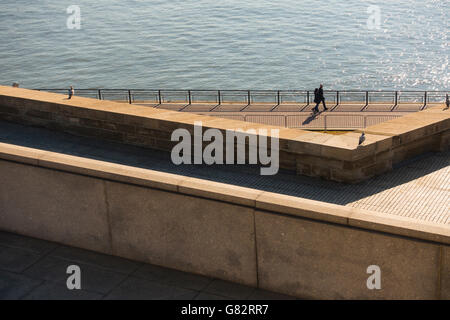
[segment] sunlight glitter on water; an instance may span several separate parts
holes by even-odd
[[[2,0],[0,15],[0,83],[9,85],[15,80],[28,87],[66,87],[70,84],[80,87],[184,88],[221,89],[307,89],[316,87],[321,81],[328,89],[386,89],[449,90],[449,58],[450,2],[433,0],[365,1],[356,0],[342,1],[337,0],[300,2],[292,0],[271,1],[209,0],[142,1],[130,0],[119,1],[103,0],[95,1],[77,0],[81,13],[81,30],[69,30],[66,26],[68,2],[52,0],[43,3],[21,0]],[[380,8],[380,29],[368,29],[368,7],[375,4]]]

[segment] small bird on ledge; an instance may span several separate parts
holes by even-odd
[[[365,137],[365,133],[363,132],[360,137],[359,139],[359,143],[358,146],[359,146],[364,142],[366,138]]]

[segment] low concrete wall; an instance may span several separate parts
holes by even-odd
[[[258,254],[258,271],[261,287],[294,295],[314,298],[337,299],[371,299],[375,298],[392,299],[436,299],[439,295],[440,245],[351,228],[261,212],[256,211],[256,219]],[[365,272],[370,265],[378,265],[381,269],[381,290],[368,290],[366,282],[369,275]]]
[[[64,95],[0,86],[0,119],[32,125],[36,125],[84,136],[94,137],[161,150],[170,151],[175,144],[170,140],[172,132],[178,128],[185,128],[193,134],[195,121],[201,121],[204,129],[215,128],[225,132],[240,129],[279,129],[279,141],[280,167],[300,174],[348,183],[358,182],[390,170],[395,163],[424,152],[446,150],[450,144],[450,112],[444,111],[440,106],[366,128],[366,141],[358,147],[359,131],[337,136],[321,133],[278,127],[153,108],[78,97],[67,100]]]
[[[450,229],[446,226],[319,202],[180,176],[0,143],[0,229],[56,242],[213,277],[306,298],[355,299],[395,298],[400,299],[450,299]],[[378,265],[381,269],[381,290],[368,290],[366,286],[368,265]]]

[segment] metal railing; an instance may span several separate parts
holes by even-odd
[[[334,113],[332,114],[322,114],[318,116],[313,116],[305,114],[287,115],[272,115],[252,114],[240,115],[214,114],[214,116],[230,119],[277,126],[289,128],[297,128],[323,130],[346,130],[363,129],[369,126],[374,125],[403,116],[396,114],[379,115],[367,114],[356,114],[346,115]]]
[[[218,111],[225,112],[229,111],[256,112],[251,106],[258,105],[267,105],[267,112],[288,111],[279,107],[293,106],[292,111],[306,111],[314,106],[314,92],[309,90],[184,90],[142,89],[96,89],[76,89],[75,94],[79,96],[94,98],[102,100],[110,100],[136,104],[150,105],[157,107],[166,104],[180,105],[180,112],[192,105],[199,105],[212,106],[205,111]],[[444,103],[450,91],[397,91],[325,90],[324,96],[330,111],[345,111],[347,107],[354,111],[379,111],[374,106],[383,106],[383,111],[415,111],[422,110],[430,104],[437,103]],[[65,94],[69,89],[35,89],[42,91],[46,91]],[[220,106],[235,106],[231,110],[226,110]],[[401,106],[409,106],[414,109],[405,109]]]

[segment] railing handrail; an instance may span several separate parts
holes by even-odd
[[[277,107],[283,104],[283,98],[288,97],[293,95],[302,97],[301,102],[296,99],[286,101],[298,104],[302,104],[301,112],[305,110],[312,104],[313,90],[246,90],[240,89],[236,90],[190,89],[133,89],[91,88],[74,89],[78,92],[95,92],[95,96],[101,100],[105,98],[105,94],[116,94],[123,95],[123,100],[132,105],[135,100],[135,95],[140,94],[151,93],[158,105],[175,100],[170,98],[170,94],[177,94],[176,102],[182,102],[187,104],[179,110],[182,111],[192,104],[197,97],[202,94],[209,97],[215,96],[214,103],[218,104],[208,111],[214,111],[218,106],[226,104],[226,102],[236,102],[245,104],[239,111],[248,111],[248,107],[256,103],[275,103],[270,112],[275,111]],[[370,90],[351,89],[347,90],[323,90],[326,99],[332,101],[331,112],[335,111],[344,102],[349,102],[346,98],[357,95],[364,94],[364,98],[360,101],[358,98],[354,101],[365,105],[358,111],[362,112],[368,110],[369,106],[376,103],[370,103],[373,99],[390,98],[388,101],[377,101],[377,103],[389,103],[393,104],[388,111],[396,111],[397,107],[403,103],[423,103],[420,110],[426,109],[427,103],[432,103],[431,98],[444,98],[450,91],[432,90]],[[44,91],[63,92],[69,89],[45,89],[41,88],[36,90]],[[261,97],[269,97],[270,101],[257,101]],[[234,96],[234,100],[225,98]],[[212,102],[210,99],[201,102]],[[165,100],[169,95],[169,101]],[[407,100],[413,98],[412,102]]]
[[[224,98],[228,93],[232,95],[237,94],[245,98],[238,103],[247,103],[239,110],[222,112],[223,116],[227,113],[234,113],[233,116],[238,116],[245,121],[257,117],[264,118],[269,117],[276,118],[278,123],[285,127],[291,127],[288,120],[293,119],[299,116],[308,116],[305,114],[290,114],[286,111],[283,115],[273,111],[281,104],[283,95],[297,94],[303,96],[304,102],[292,101],[301,105],[301,110],[291,112],[305,111],[308,106],[312,105],[313,90],[241,90],[183,89],[138,89],[82,88],[84,89],[74,89],[79,92],[92,92],[100,99],[104,99],[104,94],[110,93],[123,95],[124,100],[131,104],[134,102],[134,94],[145,93],[151,93],[159,105],[164,102],[164,94],[176,93],[184,96],[186,105],[180,109],[184,110],[188,106],[192,104],[196,93],[202,93],[208,96],[214,95],[216,106],[206,111],[201,111],[207,113],[213,111],[217,112],[216,108],[224,103]],[[364,94],[364,99],[356,101],[361,103],[362,107],[359,111],[365,111],[367,107],[374,104],[369,103],[372,94],[378,99],[380,93],[386,97],[390,97],[392,105],[389,111],[396,111],[402,97],[414,97],[424,100],[418,103],[423,104],[420,110],[424,109],[432,96],[436,96],[444,98],[450,91],[434,90],[431,91],[427,90],[324,90],[324,94],[326,94],[328,99],[334,102],[330,109],[331,113],[321,114],[313,117],[313,120],[320,119],[321,125],[306,126],[311,129],[326,130],[332,128],[327,120],[333,118],[348,117],[349,115],[332,112],[338,107],[342,101],[342,97],[346,94]],[[270,114],[262,114],[258,111],[247,109],[252,103],[252,94],[270,96],[274,99],[269,102],[277,105],[270,110]],[[358,118],[357,124],[344,124],[343,129],[347,128],[350,129],[354,127],[363,128],[367,126],[367,120],[371,118],[396,117],[401,115],[393,114],[376,115],[365,112],[363,113],[350,115],[353,119]],[[64,92],[69,89],[37,89],[35,90]],[[240,111],[248,110],[245,114],[239,115]],[[293,127],[306,127],[301,125]],[[255,103],[262,103],[264,102],[258,101]]]
[[[152,89],[130,88],[78,88],[80,89],[75,88],[75,90],[82,91],[96,91],[100,90],[105,91],[129,91],[127,90],[136,91],[156,91],[179,92],[186,92],[190,91],[205,92],[213,92],[217,93],[219,89]],[[392,93],[399,92],[422,93],[426,92],[431,93],[441,93],[450,92],[450,88],[449,90],[373,90],[353,89],[341,90],[342,89],[331,90],[327,89],[323,92],[333,92],[362,93],[366,92],[379,93]],[[272,93],[276,94],[278,92],[283,93],[298,92],[302,92],[306,93],[307,91],[314,92],[310,89],[298,89],[277,90],[273,89],[269,90],[263,89],[221,89],[220,92],[251,92]],[[48,90],[52,90],[59,91],[68,90],[68,88],[35,88],[34,90],[44,91]]]
[[[390,114],[383,115],[361,114],[353,115],[351,117],[358,117],[362,119],[362,126],[357,126],[359,127],[351,126],[346,128],[342,127],[340,129],[349,129],[349,130],[357,128],[359,129],[363,129],[367,127],[367,118],[385,117],[389,117],[394,118],[401,117],[401,115],[388,115]],[[332,126],[331,127],[327,126],[327,119],[333,117],[348,117],[348,115],[344,115],[333,113],[335,114],[328,114],[320,115],[317,119],[323,120],[323,125],[309,126],[308,128],[312,129],[321,130],[326,130],[336,128]],[[303,117],[307,115],[276,115],[278,119],[283,119],[284,127],[288,127],[288,119],[295,117]],[[235,115],[241,117],[244,121],[248,121],[249,117],[256,116],[254,115],[247,114],[245,115]],[[258,115],[258,117],[273,117],[273,115]],[[297,127],[303,127],[302,125]]]

